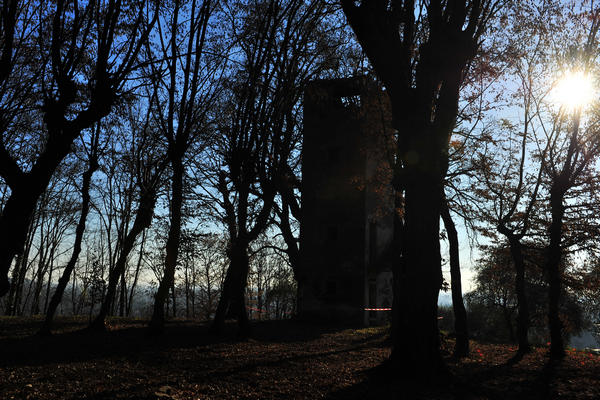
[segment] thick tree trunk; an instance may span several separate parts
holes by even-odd
[[[11,187],[11,195],[4,207],[0,221],[0,248],[0,298],[8,292],[10,285],[7,278],[10,266],[15,255],[22,249],[26,239],[28,227],[37,202],[46,189],[55,171],[64,158],[71,152],[72,143],[82,130],[88,128],[96,121],[103,117],[110,109],[106,109],[105,113],[99,111],[94,115],[90,114],[75,128],[67,129],[64,125],[63,117],[57,113],[53,114],[48,112],[44,116],[44,121],[48,129],[48,139],[44,151],[28,173],[19,173],[19,177],[14,177]]]
[[[24,179],[20,185],[11,188],[11,194],[4,207],[0,219],[0,250],[0,298],[8,293],[10,286],[8,279],[8,273],[13,259],[18,252],[23,248],[27,235],[27,228],[29,227],[31,218],[38,200],[45,189],[50,178],[49,176],[47,182],[31,182],[35,179]]]
[[[245,303],[245,290],[247,283],[249,268],[249,260],[247,252],[248,243],[239,240],[231,245],[230,254],[230,265],[227,272],[223,287],[211,329],[214,334],[222,334],[226,317],[229,316],[237,318],[239,326],[239,335],[246,338],[250,333],[250,328]]]
[[[562,225],[564,213],[563,201],[564,192],[557,188],[553,187],[551,191],[551,209],[552,219],[549,231],[550,242],[547,249],[546,270],[548,279],[549,289],[548,319],[549,325],[551,346],[550,347],[550,356],[551,360],[556,361],[565,357],[562,321],[561,323],[559,312],[561,289],[561,262],[562,254],[561,247]]]
[[[65,290],[80,254],[82,241],[85,229],[89,208],[90,196],[89,191],[93,174],[98,169],[98,164],[93,160],[83,175],[82,190],[82,207],[80,217],[76,229],[76,233],[73,250],[70,258],[60,278],[56,289],[49,304],[43,325],[38,333],[42,335],[49,335],[51,331],[52,322],[58,306],[60,303]]]
[[[504,304],[503,310],[503,314],[505,321],[509,334],[509,341],[513,343],[515,339],[515,335],[512,321],[511,314],[506,306],[506,304]]]
[[[179,245],[181,230],[181,224],[183,197],[183,185],[184,169],[180,158],[171,158],[172,170],[173,168],[172,183],[171,214],[170,225],[167,241],[166,248],[165,267],[163,277],[156,293],[152,318],[149,326],[150,330],[156,333],[160,333],[164,330],[165,316],[165,303],[169,294],[169,290],[173,287],[174,282],[175,270],[178,257]]]
[[[141,196],[134,223],[132,228],[124,239],[119,256],[114,268],[110,271],[108,287],[98,315],[90,325],[89,329],[98,331],[105,330],[105,321],[109,311],[112,299],[114,299],[119,279],[121,279],[125,269],[128,257],[135,244],[135,242],[139,234],[151,225],[153,215],[156,201],[156,193],[154,189],[147,189]]]
[[[461,277],[459,253],[459,242],[456,227],[451,217],[446,199],[443,200],[441,214],[448,237],[450,257],[451,291],[454,316],[456,341],[454,352],[455,357],[466,357],[469,353],[469,341],[466,309],[463,302]]]
[[[530,322],[528,300],[526,290],[525,264],[522,246],[520,239],[509,233],[508,236],[511,253],[515,269],[515,287],[518,304],[517,329],[518,353],[525,354],[532,351],[528,340],[528,334]]]
[[[401,308],[393,315],[399,319],[394,331],[392,362],[400,367],[400,377],[429,380],[447,372],[440,354],[437,324],[437,301],[442,279],[439,243],[439,223],[443,184],[448,162],[448,142],[456,123],[459,94],[467,63],[475,56],[478,45],[479,27],[483,27],[487,7],[478,2],[450,2],[436,1],[428,4],[426,21],[414,19],[418,5],[413,2],[399,2],[390,8],[388,2],[342,0],[341,5],[363,49],[386,88],[392,102],[393,125],[398,131],[397,173],[395,186],[405,190],[405,228],[403,242],[403,260],[396,270],[400,291],[395,293],[394,307]],[[421,32],[421,28],[428,33],[422,37],[414,32]]]
[[[399,290],[394,293],[396,299],[394,306],[399,308],[397,314],[397,326],[394,333],[391,362],[406,379],[412,377],[424,380],[431,380],[447,372],[439,350],[440,343],[437,322],[437,306],[439,291],[442,284],[441,260],[439,238],[440,201],[442,193],[442,180],[424,174],[405,185],[405,235],[403,239],[403,252],[404,260],[400,266]]]

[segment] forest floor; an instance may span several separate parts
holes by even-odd
[[[517,363],[509,363],[515,348],[507,345],[472,343],[472,356],[457,362],[450,357],[451,339],[444,340],[444,349],[453,379],[444,384],[416,385],[391,378],[378,367],[391,354],[386,328],[319,327],[292,321],[259,322],[254,324],[252,338],[244,341],[236,340],[234,325],[228,325],[226,334],[221,337],[210,336],[206,324],[190,321],[170,321],[163,336],[149,336],[145,328],[146,321],[113,319],[109,331],[99,334],[84,333],[85,319],[58,319],[56,333],[50,337],[34,336],[41,323],[41,319],[0,317],[0,399],[305,399],[524,399],[600,399],[600,357],[586,353],[570,350],[564,362],[556,368],[547,368],[546,348],[537,348]]]

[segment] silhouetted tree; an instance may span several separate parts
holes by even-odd
[[[474,317],[475,329],[479,338],[484,340],[513,341],[517,339],[514,326],[518,319],[516,313],[519,301],[514,284],[516,271],[510,245],[505,241],[500,243],[480,248],[483,254],[475,265],[475,290],[467,294],[470,316]],[[535,329],[529,334],[537,344],[548,342],[547,318],[548,308],[547,296],[548,284],[544,275],[544,244],[527,241],[523,245],[526,290],[530,319],[529,326]],[[567,285],[563,289],[559,310],[561,319],[565,322],[565,336],[579,333],[586,326],[586,318],[580,298],[585,289],[581,278],[587,274],[581,275],[574,270],[570,257],[565,255],[561,261],[562,269],[568,272],[564,274]]]
[[[469,352],[469,338],[467,320],[467,315],[462,296],[462,286],[460,268],[460,262],[458,232],[449,210],[448,203],[444,195],[441,211],[441,215],[448,238],[450,257],[451,290],[455,327],[456,342],[454,352],[455,357],[466,357]]]
[[[80,253],[88,215],[90,207],[90,189],[92,177],[94,173],[99,167],[98,160],[100,147],[100,129],[97,125],[91,137],[89,146],[82,140],[84,148],[88,156],[87,167],[83,174],[82,180],[81,193],[82,197],[81,202],[81,209],[72,251],[71,255],[68,262],[63,271],[48,307],[43,325],[40,329],[39,334],[48,336],[51,332],[52,322],[57,309],[63,297],[64,292],[70,279],[78,259]]]
[[[513,4],[511,15],[525,15],[524,19],[513,18],[507,24],[506,33],[507,50],[504,55],[508,64],[505,77],[518,83],[518,88],[513,92],[506,89],[508,102],[521,110],[519,123],[505,119],[497,124],[499,129],[491,134],[478,162],[479,176],[485,185],[477,190],[480,204],[483,199],[489,207],[484,206],[482,218],[508,240],[515,269],[515,287],[518,303],[517,335],[520,355],[530,351],[528,336],[530,322],[525,269],[524,240],[535,234],[540,235],[539,224],[545,217],[541,208],[544,195],[543,171],[546,167],[548,154],[553,153],[554,135],[545,129],[543,122],[547,116],[545,107],[548,103],[549,83],[553,72],[552,53],[556,36],[568,22],[567,13],[560,2],[549,1],[538,4]]]
[[[129,113],[127,134],[133,136],[131,148],[126,161],[134,175],[138,193],[138,203],[133,224],[124,236],[120,245],[118,258],[109,272],[108,285],[98,315],[89,327],[94,330],[105,330],[105,320],[111,309],[111,305],[116,301],[115,293],[120,279],[121,282],[121,296],[120,300],[121,316],[123,316],[126,299],[125,294],[126,290],[125,273],[129,257],[139,235],[151,225],[162,175],[167,165],[167,160],[160,146],[155,129],[150,122],[150,111],[147,112],[145,120],[140,121],[135,115],[139,110],[131,109]]]
[[[229,253],[230,263],[212,329],[219,332],[228,313],[238,319],[242,336],[248,333],[248,322],[244,296],[250,266],[248,252],[250,244],[264,232],[271,220],[272,209],[280,182],[289,170],[288,161],[291,152],[297,149],[299,137],[296,116],[304,85],[323,71],[331,68],[330,60],[334,59],[336,43],[328,44],[323,17],[330,11],[330,6],[320,1],[287,0],[232,2],[231,13],[244,23],[234,27],[231,40],[238,44],[240,63],[226,83],[228,90],[224,117],[219,123],[218,141],[214,150],[216,163],[209,170],[220,170],[212,179],[220,195],[218,202],[223,222],[229,234]]]
[[[551,354],[553,359],[561,358],[564,353],[559,314],[562,269],[560,261],[569,247],[585,248],[590,232],[595,231],[593,217],[583,216],[596,207],[593,199],[594,187],[592,168],[593,161],[598,154],[598,145],[593,124],[580,131],[578,110],[572,116],[561,111],[557,113],[552,103],[561,101],[552,97],[552,82],[559,71],[575,67],[567,62],[562,63],[556,58],[557,40],[561,42],[559,48],[567,43],[587,38],[585,49],[578,53],[572,45],[567,53],[576,57],[570,61],[583,69],[591,68],[592,60],[588,55],[591,48],[595,48],[597,25],[595,10],[590,13],[575,7],[564,9],[559,2],[545,2],[539,6],[516,6],[519,13],[529,16],[523,21],[516,21],[507,29],[518,39],[513,41],[508,56],[511,60],[510,69],[519,85],[517,93],[513,95],[522,111],[521,121],[515,123],[507,119],[500,121],[499,125],[504,134],[489,142],[488,161],[483,157],[480,164],[480,177],[487,183],[478,193],[491,207],[483,218],[495,227],[509,242],[516,272],[515,283],[519,313],[517,332],[520,354],[529,351],[528,334],[529,316],[523,239],[534,234],[548,240],[546,259],[546,271],[549,281],[549,322],[553,328]],[[565,217],[565,197],[570,192],[569,219]],[[578,24],[584,14],[592,27],[586,32],[585,24]],[[564,26],[573,24],[574,28],[565,35]],[[573,117],[573,124],[569,126],[567,117]],[[568,239],[563,232],[570,232]],[[543,232],[547,223],[547,232]],[[543,207],[548,202],[548,209]]]
[[[11,194],[0,217],[0,240],[3,244],[0,250],[0,296],[4,296],[9,290],[7,275],[15,254],[21,252],[27,233],[27,228],[37,201],[46,188],[54,172],[60,163],[71,151],[72,144],[82,131],[90,128],[109,113],[114,105],[119,101],[126,88],[125,84],[137,66],[139,52],[158,14],[146,15],[151,6],[148,2],[132,3],[93,1],[83,4],[65,0],[40,3],[29,2],[20,7],[17,1],[3,2],[3,17],[2,30],[3,40],[1,78],[4,82],[17,80],[12,58],[14,38],[29,38],[26,44],[33,53],[29,60],[35,65],[48,66],[38,70],[32,87],[41,91],[33,96],[38,103],[44,123],[39,154],[25,171],[7,146],[6,135],[2,135],[0,142],[0,175],[11,189]],[[32,7],[35,11],[40,25],[35,28],[26,24],[16,24],[17,10],[22,13],[31,12]]]
[[[550,355],[552,360],[559,360],[565,356],[564,346],[563,327],[559,313],[564,271],[560,263],[565,247],[563,235],[566,201],[568,192],[589,182],[595,172],[593,168],[600,152],[600,143],[596,121],[597,115],[589,115],[594,120],[583,127],[581,122],[585,115],[580,106],[570,115],[568,110],[562,110],[554,121],[552,130],[556,135],[556,139],[545,163],[545,171],[549,178],[550,206],[551,218],[548,230],[549,242],[547,247],[545,270],[548,276],[549,290],[549,301],[548,316],[551,340]],[[577,50],[571,48],[567,53],[563,69],[568,70],[581,70],[585,73],[597,73],[598,67],[595,63],[598,45],[596,37],[600,26],[600,11],[594,10],[591,16],[591,25],[588,35],[588,41]]]
[[[168,296],[169,290],[174,290],[175,271],[178,259],[184,199],[185,161],[191,146],[198,143],[206,129],[207,115],[216,93],[215,78],[223,64],[217,48],[212,52],[207,51],[209,20],[216,6],[209,0],[201,0],[182,1],[176,0],[163,10],[165,17],[159,21],[156,40],[151,51],[155,60],[151,65],[152,78],[155,94],[152,99],[153,116],[157,126],[167,144],[167,156],[171,169],[170,223],[166,246],[164,269],[155,298],[153,315],[149,328],[158,333],[163,329],[165,317],[165,302]]]
[[[443,371],[445,367],[439,352],[439,340],[437,326],[437,299],[442,280],[439,238],[439,222],[443,193],[443,181],[447,170],[449,138],[455,125],[458,109],[459,91],[470,62],[476,54],[485,27],[501,2],[483,0],[446,2],[442,1],[419,2],[411,1],[364,1],[342,0],[342,7],[361,45],[386,89],[392,103],[393,125],[398,131],[397,165],[394,180],[395,190],[404,193],[404,221],[402,243],[402,261],[395,261],[395,281],[399,286],[394,288],[394,318],[396,322],[393,338],[394,343],[391,360],[405,375],[426,379]]]

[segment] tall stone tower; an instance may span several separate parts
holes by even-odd
[[[306,88],[304,102],[304,138],[302,156],[302,217],[300,229],[301,272],[299,282],[298,312],[301,318],[368,324],[381,323],[387,320],[391,312],[363,310],[374,307],[392,307],[392,275],[388,257],[393,233],[393,193],[390,187],[392,175],[389,165],[394,150],[389,101],[386,95],[376,83],[367,77],[314,81]]]

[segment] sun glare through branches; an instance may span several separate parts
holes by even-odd
[[[567,112],[580,111],[584,109],[588,106],[595,100],[596,90],[592,76],[582,71],[572,70],[564,73],[555,84],[552,93],[553,102],[557,104],[562,109]]]

